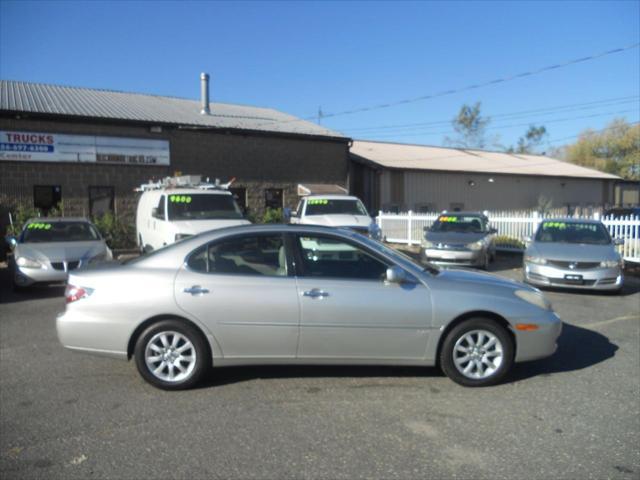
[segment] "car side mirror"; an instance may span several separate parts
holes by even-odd
[[[499,231],[495,228],[490,228],[489,231],[490,234],[497,234],[498,232]]]
[[[400,284],[404,283],[408,281],[408,275],[403,269],[395,265],[390,267],[386,271],[386,281],[390,283],[395,283]]]
[[[8,236],[4,238],[11,249],[12,251],[17,245],[17,238],[14,236]]]
[[[624,239],[620,238],[614,238],[613,240],[613,244],[617,246],[625,245],[624,244]]]
[[[157,218],[158,214],[157,216],[157,211],[158,211],[157,207],[153,207],[151,213],[152,217]]]

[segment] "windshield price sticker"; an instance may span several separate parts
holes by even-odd
[[[326,205],[328,204],[328,200],[324,199],[312,199],[308,201],[309,206],[310,205]]]
[[[50,230],[52,227],[52,225],[48,223],[32,223],[27,226],[27,229],[32,230]]]
[[[170,195],[169,199],[171,203],[187,203],[185,204],[191,203],[192,199],[192,197],[187,195]]]
[[[453,216],[442,216],[438,218],[438,221],[444,223],[454,223],[459,221],[459,217]]]

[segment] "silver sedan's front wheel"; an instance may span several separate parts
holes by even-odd
[[[504,358],[504,353],[502,344],[496,335],[487,330],[473,330],[461,336],[456,342],[453,351],[453,363],[460,373],[466,377],[472,379],[483,379],[491,377],[500,367]]]
[[[211,363],[206,343],[199,331],[188,324],[178,320],[164,320],[151,325],[138,337],[134,353],[137,367],[144,379],[156,387],[173,390],[188,388],[196,384],[205,373]]]
[[[445,374],[457,383],[467,386],[485,386],[497,383],[507,374],[513,364],[514,350],[514,344],[511,334],[502,326],[492,319],[474,318],[465,321],[453,328],[444,340],[440,353],[440,364]]]

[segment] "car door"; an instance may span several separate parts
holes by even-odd
[[[296,263],[298,270],[298,294],[301,301],[301,316],[298,358],[385,359],[424,359],[431,323],[431,301],[429,289],[419,282],[399,284],[385,282],[386,270],[391,264],[359,244],[342,238],[323,234],[295,234]]]
[[[283,234],[244,234],[222,239],[203,246],[193,252],[178,273],[175,282],[175,297],[179,306],[208,326],[220,345],[224,358],[295,358],[299,325],[299,309],[295,278],[290,272]]]

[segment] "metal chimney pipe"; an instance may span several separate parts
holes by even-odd
[[[209,98],[209,74],[203,72],[200,76],[201,82],[201,115],[210,115]]]

